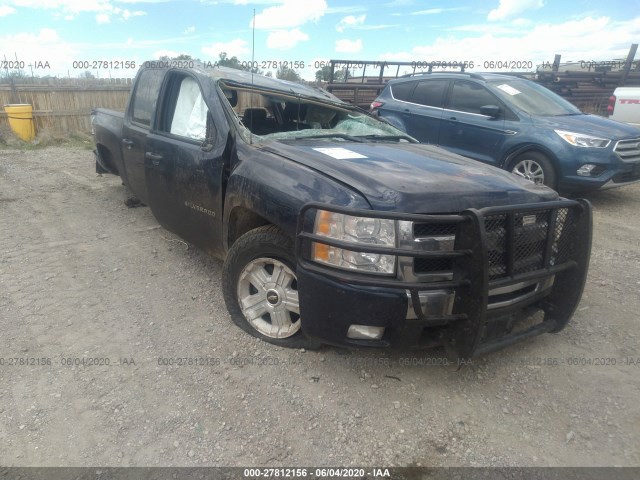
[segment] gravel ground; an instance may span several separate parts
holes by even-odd
[[[116,177],[95,175],[91,151],[79,148],[50,147],[36,150],[0,149],[0,466],[297,466],[570,466],[635,466],[640,464],[640,357],[638,323],[640,279],[640,185],[589,195],[594,206],[595,233],[591,268],[583,301],[568,328],[560,334],[543,336],[463,365],[443,364],[441,352],[350,351],[326,347],[318,351],[284,350],[254,339],[231,324],[220,293],[220,262],[189,246],[157,224],[148,208],[126,208],[127,192]],[[165,358],[199,360],[174,360],[174,365],[158,364]]]

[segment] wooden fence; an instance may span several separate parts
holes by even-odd
[[[131,79],[35,79],[27,83],[22,79],[17,79],[14,83],[3,78],[4,83],[0,83],[0,108],[7,104],[32,104],[34,116],[37,131],[47,130],[55,133],[90,132],[90,113],[93,107],[101,107],[120,111],[124,111],[131,87]],[[8,125],[8,118],[3,108],[0,112],[0,126]]]

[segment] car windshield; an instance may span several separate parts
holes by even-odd
[[[582,113],[579,109],[570,103],[548,89],[528,80],[520,79],[512,79],[506,78],[504,79],[494,80],[490,82],[500,96],[508,103],[531,115],[542,116],[578,115]]]
[[[345,104],[325,102],[319,99],[290,95],[280,92],[252,91],[248,88],[222,86],[222,90],[238,120],[243,134],[251,137],[252,141],[287,140],[309,138],[366,142],[397,142],[401,141],[416,142],[416,140],[389,124]]]

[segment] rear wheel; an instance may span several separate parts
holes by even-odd
[[[312,348],[320,345],[302,334],[298,292],[292,240],[275,226],[264,226],[248,232],[235,242],[229,252],[223,267],[223,290],[225,302],[234,323],[247,332],[268,342],[285,347],[302,348]]]
[[[512,163],[509,170],[514,174],[525,178],[537,184],[543,184],[554,189],[556,188],[556,176],[554,168],[549,159],[544,155],[538,152],[526,152],[518,156]]]

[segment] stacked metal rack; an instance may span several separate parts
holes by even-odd
[[[604,61],[585,61],[560,63],[558,54],[552,65],[538,66],[535,81],[558,94],[584,111],[601,115],[606,115],[609,98],[618,86],[640,86],[640,60],[634,61],[637,45],[633,44],[627,59]]]
[[[617,86],[640,86],[640,60],[634,60],[638,45],[632,44],[626,59],[603,61],[584,61],[560,63],[561,55],[556,55],[553,63],[539,66],[535,72],[498,72],[511,75],[515,75],[530,79],[550,89],[575,105],[586,113],[606,115],[609,98]],[[343,100],[357,105],[365,109],[369,109],[369,104],[378,96],[389,80],[405,74],[430,73],[433,69],[425,67],[426,62],[400,62],[343,60],[330,60],[330,80],[324,87]],[[451,67],[459,67],[457,71],[469,73],[464,63],[457,63]],[[362,73],[355,75],[344,75],[344,71],[349,72],[357,71]],[[424,66],[427,71],[419,72]]]

